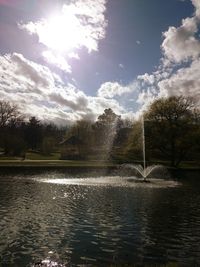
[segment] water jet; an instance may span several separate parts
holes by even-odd
[[[123,163],[122,168],[125,169],[123,168],[132,170],[131,169],[136,171],[137,175],[139,174],[143,179],[142,181],[146,182],[148,177],[149,177],[152,172],[159,169],[164,169],[164,166],[160,165],[153,165],[147,166],[146,161],[146,152],[145,135],[145,131],[144,118],[142,115],[142,148],[143,164],[124,164]]]

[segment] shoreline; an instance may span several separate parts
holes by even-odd
[[[85,161],[65,160],[0,160],[0,169],[6,169],[4,168],[12,169],[16,168],[17,169],[23,169],[30,168],[39,169],[43,168],[48,169],[55,169],[80,168],[103,169],[107,168],[109,169],[113,169],[118,167],[122,165],[122,164],[110,162],[96,161]],[[199,166],[183,167],[175,168],[168,166],[165,167],[172,173],[182,171],[200,171],[200,167]]]

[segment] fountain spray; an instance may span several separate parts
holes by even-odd
[[[143,166],[144,174],[144,178],[146,178],[146,157],[145,142],[145,133],[144,120],[144,116],[142,116],[142,139],[143,153]]]

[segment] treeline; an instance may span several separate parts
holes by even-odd
[[[21,114],[16,106],[4,101],[0,101],[0,145],[5,155],[14,156],[25,155],[26,151],[30,150],[39,152],[48,155],[55,151],[59,151],[61,159],[106,160],[110,160],[121,163],[142,161],[142,154],[143,128],[144,126],[146,155],[148,161],[154,162],[167,161],[173,166],[178,166],[182,160],[199,161],[200,143],[200,113],[192,98],[181,97],[176,97],[162,98],[154,101],[149,107],[147,111],[143,113],[142,117],[136,121],[127,120],[123,120],[120,115],[115,114],[112,109],[105,109],[103,114],[94,122],[83,120],[77,121],[73,126],[59,127],[53,124],[42,123],[37,118],[32,117],[28,120]]]
[[[67,158],[75,156],[83,158],[110,159],[121,163],[126,162],[141,162],[143,158],[143,132],[144,132],[146,156],[147,161],[154,162],[166,162],[172,166],[178,166],[183,160],[192,161],[197,161],[197,165],[200,158],[200,113],[195,104],[192,98],[181,97],[176,97],[162,98],[154,101],[150,106],[146,112],[145,111],[138,121],[122,120],[121,116],[117,115],[110,109],[106,109],[103,114],[98,117],[97,121],[93,123],[85,121],[78,121],[71,129],[68,133],[68,138],[63,148],[62,157]],[[70,140],[73,144],[70,151]],[[74,150],[76,144],[78,150]],[[75,138],[70,139],[70,135]]]
[[[125,147],[129,138],[129,133],[133,123],[129,120],[122,120],[120,115],[115,114],[112,109],[109,108],[104,110],[104,113],[98,117],[98,119],[94,122],[83,120],[77,121],[71,128],[68,132],[66,137],[62,145],[61,154],[61,158],[66,159],[85,159],[108,160],[118,160],[118,149],[120,154],[119,160],[121,157],[121,153],[123,154],[124,147]]]
[[[43,153],[45,155],[49,155],[58,149],[58,142],[61,142],[66,131],[66,127],[59,127],[52,123],[43,123],[39,121],[36,117],[32,117],[28,119],[20,112],[17,106],[5,101],[0,101],[0,146],[2,153],[6,156],[20,156],[25,157],[26,151],[30,150]]]

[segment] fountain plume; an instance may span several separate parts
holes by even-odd
[[[163,169],[163,166],[161,165],[153,165],[143,168],[143,166],[139,164],[123,164],[122,167],[123,169],[127,169],[136,171],[138,175],[139,174],[145,181],[147,179],[152,172],[159,169]]]
[[[123,168],[136,171],[138,175],[139,174],[142,177],[145,182],[147,178],[148,178],[153,171],[160,169],[164,169],[167,170],[161,165],[153,165],[147,166],[146,161],[146,152],[145,135],[145,129],[144,118],[142,115],[142,151],[143,163],[142,165],[138,164],[123,164],[122,167]]]

